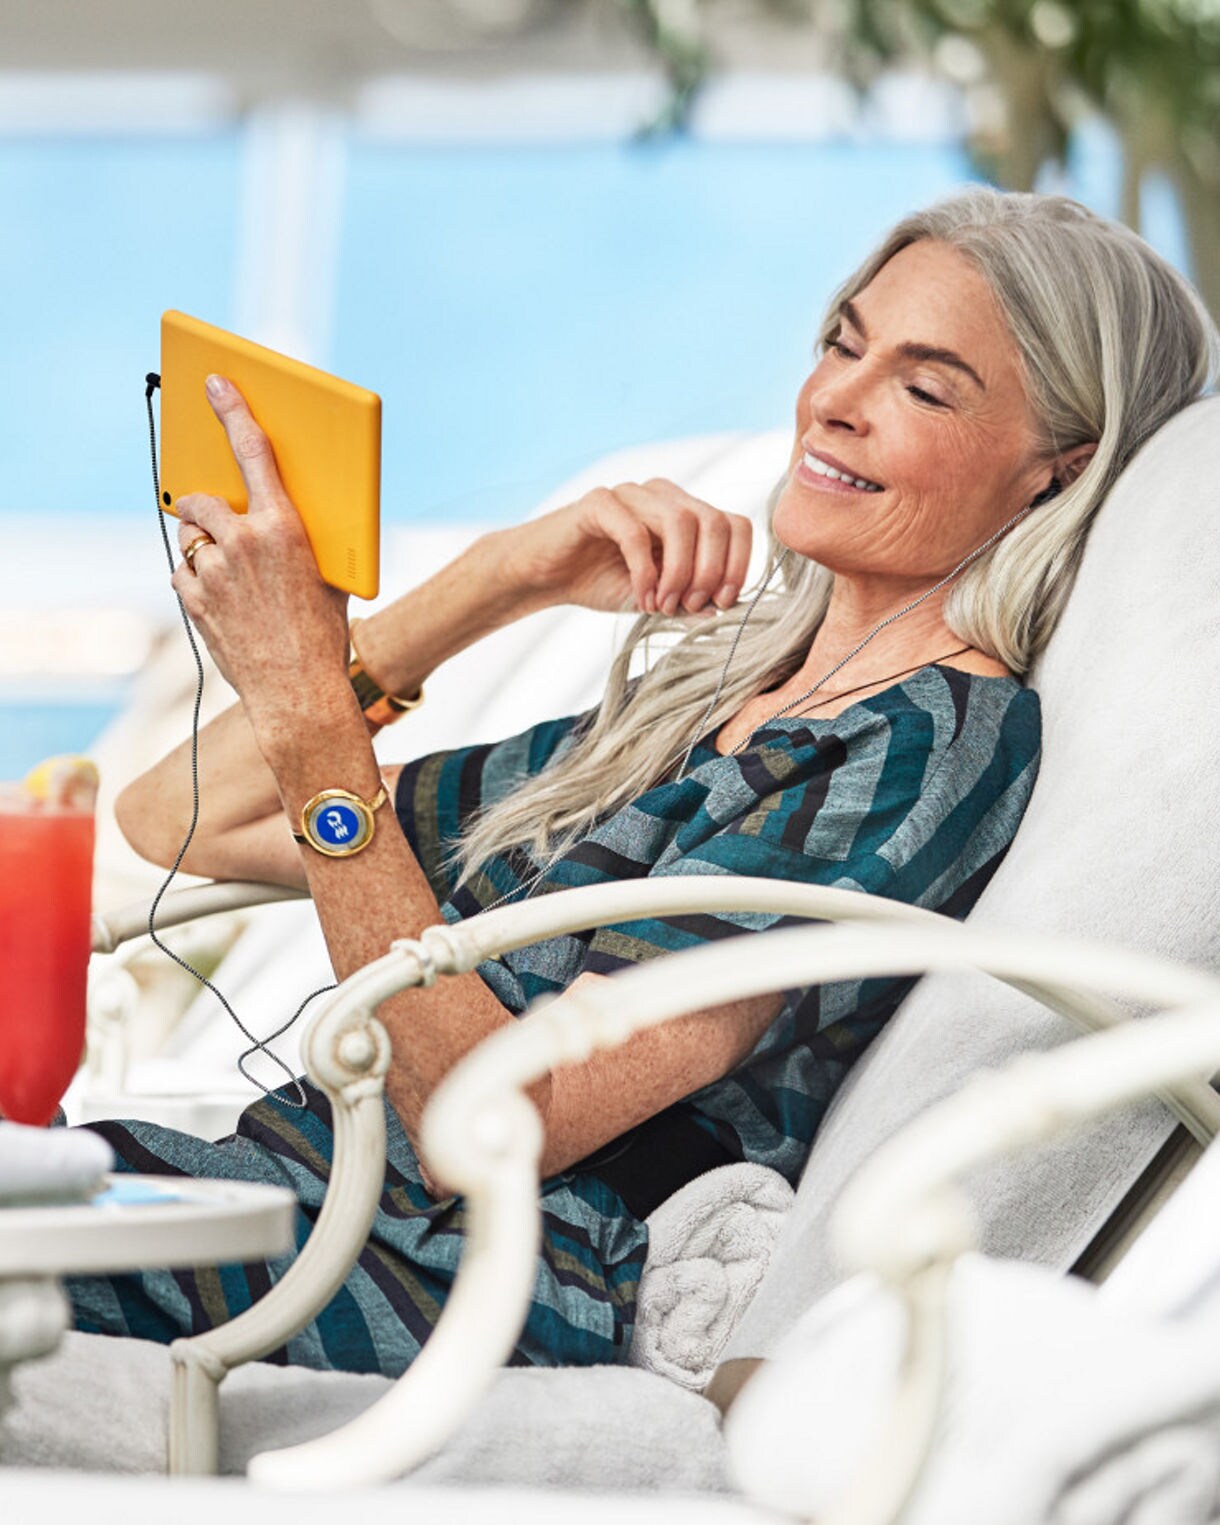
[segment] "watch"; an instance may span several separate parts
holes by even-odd
[[[364,849],[372,840],[375,832],[375,812],[388,800],[388,792],[384,782],[375,795],[367,801],[351,791],[339,788],[323,790],[307,802],[301,813],[301,831],[293,833],[294,840],[309,847],[326,856],[339,858],[352,856]]]

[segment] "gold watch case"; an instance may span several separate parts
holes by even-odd
[[[308,801],[301,811],[301,832],[292,834],[298,842],[306,844],[324,856],[342,858],[354,856],[368,846],[375,834],[375,812],[389,797],[384,783],[375,796],[368,802],[349,790],[338,788],[323,790]]]

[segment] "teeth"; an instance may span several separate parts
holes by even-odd
[[[873,483],[865,479],[851,476],[827,465],[815,456],[806,452],[803,459],[807,467],[817,473],[835,480],[842,480],[859,489],[867,491],[876,492],[883,490],[879,484]]]

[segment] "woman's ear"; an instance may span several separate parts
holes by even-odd
[[[1056,461],[1054,474],[1061,486],[1066,487],[1081,473],[1098,448],[1097,442],[1088,442],[1063,453]]]

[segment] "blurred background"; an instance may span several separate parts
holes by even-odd
[[[473,528],[522,516],[568,475],[615,447],[710,432],[786,427],[828,292],[898,216],[971,179],[1069,194],[1130,224],[1190,275],[1220,313],[1220,0],[276,0],[111,0],[7,3],[0,12],[0,442],[0,778],[18,776],[43,755],[92,745],[164,641],[183,642],[157,527],[143,391],[145,372],[159,368],[159,314],[174,306],[336,372],[384,397],[383,513],[388,531]],[[413,570],[387,555],[386,592],[401,591]]]

